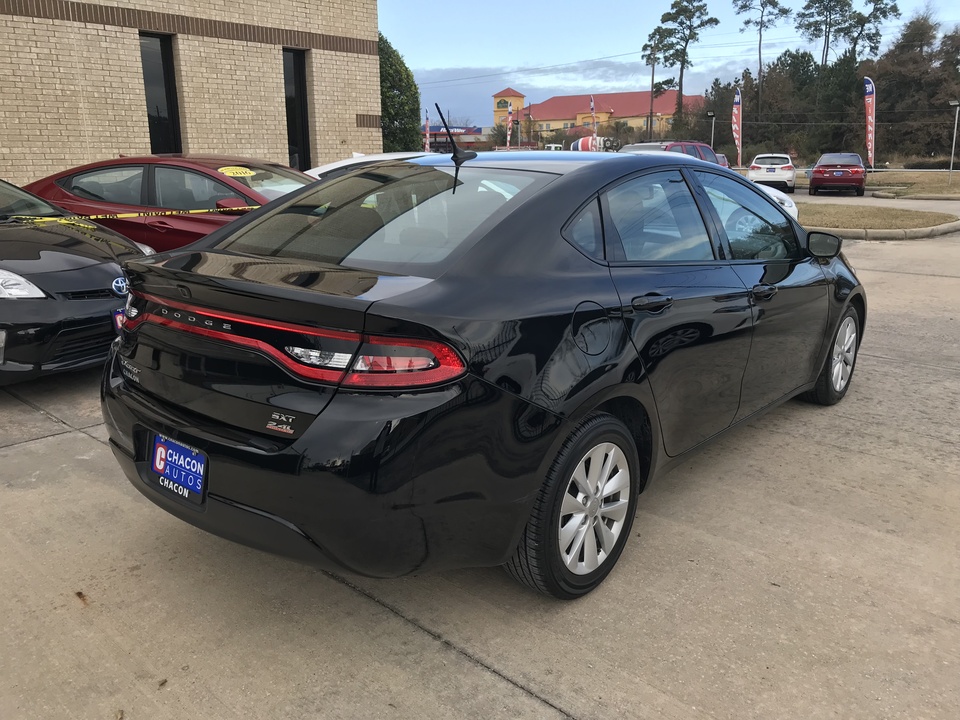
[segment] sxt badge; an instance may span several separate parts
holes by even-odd
[[[283,414],[274,412],[271,416],[271,420],[266,424],[266,429],[286,434],[294,434],[291,424],[295,420],[296,416]]]

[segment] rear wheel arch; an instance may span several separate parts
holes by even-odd
[[[857,311],[859,317],[860,331],[860,336],[858,339],[858,344],[862,343],[862,339],[867,317],[866,303],[862,294],[858,293],[851,296],[849,304],[854,306]]]
[[[649,481],[652,467],[654,438],[651,417],[641,402],[635,398],[624,396],[620,396],[608,400],[598,406],[594,411],[611,415],[621,421],[629,430],[634,440],[638,455],[640,475],[639,482],[639,492],[643,491]]]

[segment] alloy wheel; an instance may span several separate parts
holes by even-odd
[[[846,317],[838,330],[834,345],[832,357],[831,377],[834,390],[841,393],[846,386],[852,374],[857,350],[857,328],[856,321],[851,317]]]
[[[559,550],[561,562],[574,575],[586,575],[598,569],[613,552],[624,528],[629,506],[630,470],[625,453],[614,443],[604,442],[594,446],[581,459],[569,480],[563,497],[558,525]]]

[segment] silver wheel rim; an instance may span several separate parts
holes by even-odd
[[[843,320],[837,334],[832,355],[831,377],[834,390],[841,393],[846,387],[852,374],[857,350],[857,329],[855,320],[850,316]]]
[[[569,571],[576,575],[586,575],[598,569],[613,554],[623,530],[629,506],[630,472],[625,454],[616,444],[605,442],[595,446],[583,456],[572,475],[564,492],[558,525],[560,559]]]

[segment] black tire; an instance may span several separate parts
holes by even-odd
[[[794,194],[795,190],[795,186],[788,186],[785,190],[786,193],[790,194]]]
[[[865,188],[857,188],[856,191],[856,195],[859,196],[864,196],[865,192]]]
[[[846,309],[839,322],[831,340],[829,352],[820,374],[817,379],[815,387],[804,396],[807,400],[825,406],[833,405],[841,401],[851,385],[856,363],[861,336],[861,323],[857,309],[851,305]],[[838,389],[834,380],[835,367],[837,360],[837,354],[836,350],[841,333],[844,333],[848,318],[852,318],[855,334],[855,341],[853,345],[853,358],[849,365],[849,373],[842,387]]]
[[[811,195],[816,195],[817,193],[817,188],[816,188],[811,185],[808,189],[808,194]]]
[[[609,414],[597,413],[590,416],[567,438],[550,467],[514,555],[504,566],[505,570],[518,581],[542,593],[560,599],[576,599],[595,589],[613,569],[628,540],[636,511],[640,480],[637,448],[629,431],[623,423]],[[617,505],[626,500],[626,512],[611,550],[593,571],[574,573],[563,563],[560,545],[560,522],[566,516],[572,523],[576,516],[560,514],[562,506],[572,484],[574,472],[593,450],[606,442],[622,451],[629,476],[627,487],[615,495]],[[591,520],[586,516],[583,521],[584,533],[593,535],[594,543],[600,542]],[[575,551],[582,557],[585,549]],[[600,508],[609,506],[601,502]]]

